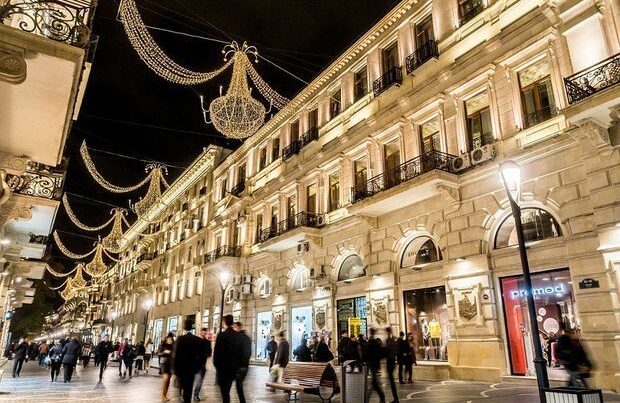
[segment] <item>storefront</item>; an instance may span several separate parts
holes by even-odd
[[[178,316],[173,316],[168,318],[167,329],[167,333],[172,333],[176,336],[177,336],[178,324]]]
[[[449,336],[449,325],[448,310],[446,302],[446,293],[445,286],[427,288],[405,291],[403,295],[404,299],[405,316],[407,333],[413,334],[414,343],[417,347],[416,356],[418,360],[426,360],[445,361],[448,359],[447,352],[447,344]]]
[[[360,333],[368,336],[367,321],[367,300],[365,296],[343,299],[337,301],[337,319],[338,333],[336,336],[339,338],[342,332],[346,331],[353,337]]]
[[[531,275],[532,287],[537,316],[539,331],[538,339],[544,347],[544,353],[549,365],[553,364],[555,348],[555,342],[559,334],[566,333],[577,336],[579,332],[579,322],[574,299],[571,277],[568,269],[557,270],[537,273]],[[506,277],[500,280],[511,371],[513,375],[531,375],[535,373],[533,365],[534,355],[527,303],[527,294],[522,275],[518,276]]]
[[[291,310],[291,353],[300,344],[302,339],[309,340],[312,330],[312,306],[302,306],[300,307],[293,307]]]
[[[270,340],[272,324],[272,311],[267,311],[265,312],[258,312],[256,320],[255,357],[258,360],[268,360],[268,355],[265,349],[268,341]]]

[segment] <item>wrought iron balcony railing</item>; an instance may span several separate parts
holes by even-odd
[[[259,234],[259,242],[263,242],[269,239],[273,238],[293,229],[304,226],[315,228],[321,228],[324,224],[323,214],[300,212],[293,216],[281,221],[274,225],[262,230]]]
[[[614,85],[620,83],[620,53],[619,53],[596,64],[588,68],[574,74],[564,79],[564,83],[568,99],[569,104],[573,104],[582,100],[596,93]]]
[[[391,170],[378,175],[352,188],[352,203],[356,203],[388,189],[415,178],[425,173],[435,170],[441,170],[447,172],[454,173],[453,161],[457,156],[437,151],[433,151],[417,157],[406,162]]]
[[[373,82],[373,93],[375,97],[379,95],[386,90],[392,86],[396,85],[400,85],[402,82],[402,70],[400,66],[395,66],[390,69],[386,72],[380,77]]]
[[[472,139],[472,149],[476,149],[481,147],[485,145],[491,144],[495,142],[495,138],[494,138],[492,133],[483,133],[478,136],[474,137],[470,135]]]
[[[210,252],[209,252],[204,255],[204,264],[208,264],[213,262],[222,257],[228,256],[229,257],[240,257],[242,252],[242,246],[232,246],[224,245]]]
[[[55,200],[60,200],[62,193],[62,189],[64,182],[64,173],[56,170],[46,165],[33,162],[28,162],[26,172],[21,175],[6,174],[6,182],[13,193]]]
[[[314,141],[318,140],[319,136],[318,133],[318,129],[317,127],[313,127],[308,130],[300,137],[301,147],[302,148]]]
[[[47,244],[49,238],[47,235],[43,235],[29,234],[29,243],[38,244],[43,244],[41,245]]]
[[[305,146],[318,139],[318,127],[312,127],[307,131],[303,134],[302,134],[298,140],[294,140],[291,144],[283,149],[282,153],[282,157],[283,161],[285,161],[300,153]]]
[[[287,146],[283,148],[282,153],[282,161],[286,161],[296,155],[301,151],[301,142],[298,140],[294,140]]]
[[[412,74],[413,71],[426,62],[431,59],[439,57],[439,51],[437,42],[433,40],[429,40],[429,41],[417,49],[410,55],[406,59],[406,66],[407,74]]]
[[[0,23],[57,41],[66,43],[77,47],[86,48],[90,41],[93,16],[96,5],[96,0],[89,1],[85,0],[10,0],[4,4],[0,5]]]
[[[154,259],[155,258],[155,254],[151,253],[144,253],[140,255],[139,255],[137,259],[136,260],[136,264],[138,264],[144,261],[149,261]]]
[[[482,1],[476,1],[468,11],[464,11],[463,13],[459,15],[460,26],[464,25],[465,24],[476,16],[480,14],[485,9],[484,5]]]
[[[241,181],[231,189],[230,193],[234,196],[239,197],[241,193],[245,190],[245,181]]]
[[[559,110],[553,105],[549,105],[551,106],[544,107],[524,115],[523,120],[523,128],[526,129],[530,127],[534,126],[547,120],[557,115]]]

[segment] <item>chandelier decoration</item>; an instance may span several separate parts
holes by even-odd
[[[77,254],[69,250],[64,244],[55,230],[53,236],[53,237],[57,245],[63,254],[68,257],[73,259],[80,260],[94,254],[93,258],[90,262],[83,266],[83,270],[92,277],[101,277],[106,272],[108,268],[103,259],[104,254],[109,259],[115,262],[119,262],[119,260],[110,255],[104,247],[103,243],[100,239],[95,243],[94,248],[89,252],[82,254]],[[82,269],[78,269],[80,272]]]
[[[65,287],[60,293],[61,297],[66,301],[74,298],[80,290],[87,288],[87,281],[83,277],[84,264],[80,263],[76,265],[74,270],[76,271],[75,275],[65,281]]]
[[[274,90],[263,80],[254,68],[247,55],[251,54],[254,58],[254,62],[258,62],[258,52],[254,46],[249,46],[244,42],[241,46],[234,41],[223,49],[225,64],[218,69],[208,72],[196,72],[188,69],[174,62],[157,44],[149,32],[141,17],[134,0],[122,0],[119,10],[120,19],[131,44],[141,59],[154,73],[171,82],[183,85],[194,85],[206,83],[216,77],[232,65],[233,69],[231,81],[226,94],[222,95],[211,102],[208,109],[204,107],[204,101],[201,95],[201,105],[206,123],[213,123],[217,130],[229,137],[237,139],[244,139],[254,134],[263,123],[267,112],[261,103],[252,97],[247,80],[248,75],[260,93],[274,107],[281,109],[290,101]],[[207,118],[207,113],[211,116],[211,122]]]

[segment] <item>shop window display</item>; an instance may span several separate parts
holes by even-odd
[[[564,269],[548,272],[536,273],[531,275],[532,286],[539,330],[539,339],[543,347],[548,366],[554,367],[558,364],[555,359],[555,344],[560,334],[567,333],[578,337],[579,331],[578,318],[572,290],[572,283],[569,270]],[[513,375],[533,375],[535,371],[532,363],[534,355],[527,305],[527,293],[522,275],[501,279],[501,286],[511,367]]]
[[[434,360],[445,361],[448,359],[447,354],[447,343],[449,336],[449,332],[448,311],[446,301],[446,292],[444,286],[406,291],[404,293],[404,299],[406,318],[407,332],[413,335],[414,341],[416,348],[416,356],[418,360]]]
[[[302,339],[308,340],[312,332],[312,306],[304,306],[302,307],[293,307],[291,310],[291,353],[300,344]]]
[[[167,333],[172,333],[176,335],[176,333],[178,329],[178,317],[176,316],[172,316],[174,317],[169,317],[168,320]]]
[[[360,319],[360,323],[353,328],[354,332],[358,332],[367,335],[367,305],[365,296],[360,296],[362,297],[350,298],[337,301],[337,310],[338,332],[337,336],[338,338],[343,331],[348,331],[349,333],[353,333],[349,327],[350,319]]]
[[[524,208],[522,212],[523,235],[526,243],[536,241],[562,236],[561,228],[553,216],[544,210],[536,208]],[[495,240],[495,248],[502,248],[518,244],[514,222],[514,218],[510,214],[499,227]]]
[[[338,281],[342,281],[351,280],[357,278],[366,276],[366,271],[362,260],[360,256],[354,254],[345,258],[341,264],[338,276]]]
[[[259,312],[257,315],[257,319],[256,350],[256,359],[261,360],[267,360],[268,356],[266,349],[267,342],[270,340],[272,324],[272,314],[271,310],[266,312]]]

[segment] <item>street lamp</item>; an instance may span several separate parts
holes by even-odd
[[[222,323],[223,319],[224,307],[225,292],[229,282],[230,274],[228,271],[221,271],[218,275],[219,282],[221,287],[222,294],[221,295],[221,299],[219,325],[219,331],[221,334],[222,330]]]
[[[530,272],[522,224],[521,209],[518,203],[521,181],[519,165],[513,161],[506,161],[500,164],[500,175],[509,200],[515,225],[522,268],[525,285],[525,294],[527,301],[528,313],[535,356],[534,361],[540,398],[541,402],[545,401],[543,389],[549,388],[546,361],[543,356],[538,327],[537,318]]]
[[[149,313],[154,304],[154,303],[153,299],[149,298],[144,301],[143,302],[142,306],[145,311],[144,324],[144,328],[143,341],[146,342],[146,337]]]

